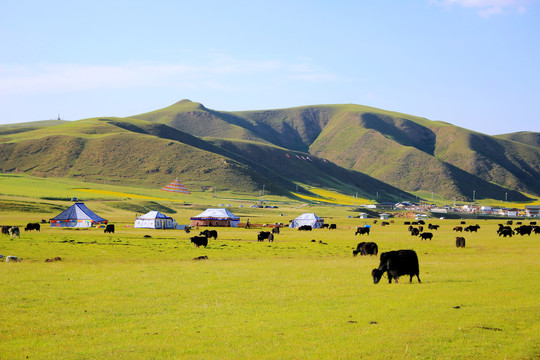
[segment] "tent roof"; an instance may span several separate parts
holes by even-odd
[[[174,181],[164,186],[161,190],[164,191],[176,192],[188,194],[191,194],[185,186],[181,183],[180,183],[178,179],[175,179]]]
[[[324,220],[313,213],[304,213],[296,218],[295,220],[312,220],[314,219],[323,221]]]
[[[84,203],[75,203],[67,209],[50,220],[91,220],[95,222],[102,222],[107,220],[97,215],[89,209],[88,209]]]
[[[230,212],[226,209],[218,208],[220,209],[208,209],[206,210],[202,213],[196,216],[190,218],[190,220],[201,220],[205,219],[216,220],[221,220],[230,219],[236,221],[238,221],[240,218]]]
[[[147,213],[138,217],[137,216],[137,220],[144,220],[163,219],[172,219],[172,218],[163,214],[158,211],[151,211]]]

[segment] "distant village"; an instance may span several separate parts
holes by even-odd
[[[443,217],[447,214],[462,215],[475,215],[501,217],[540,217],[540,205],[528,205],[523,208],[508,208],[474,205],[468,204],[460,205],[456,204],[452,205],[438,206],[433,204],[421,203],[420,204],[404,201],[399,203],[385,203],[374,205],[363,205],[361,206],[368,209],[370,208],[388,210],[400,210],[409,211],[417,213],[430,213]]]

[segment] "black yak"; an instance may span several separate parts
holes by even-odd
[[[257,240],[260,242],[266,240],[264,239],[268,239],[270,241],[268,242],[273,242],[274,238],[274,236],[272,232],[268,231],[262,231],[258,233]]]
[[[419,275],[419,264],[417,255],[414,250],[396,250],[398,251],[382,252],[380,258],[380,264],[378,268],[372,270],[372,275],[374,283],[377,284],[380,280],[383,274],[387,272],[390,284],[394,278],[397,284],[398,278],[403,275],[410,275],[410,283],[412,283],[412,278],[416,276],[420,284],[421,282]]]
[[[356,250],[353,250],[353,256],[357,256],[357,254],[366,255],[377,255],[378,253],[378,247],[376,243],[372,242],[360,242],[357,246]]]
[[[361,235],[365,234],[369,235],[370,233],[370,227],[358,227],[355,233],[355,235]]]
[[[424,232],[419,235],[421,239],[421,240],[425,240],[429,239],[431,241],[433,237],[433,234],[430,232]]]
[[[195,236],[190,238],[191,242],[194,243],[195,247],[199,247],[202,246],[206,247],[208,244],[208,237],[202,236]]]
[[[463,237],[456,237],[456,247],[460,247],[464,248],[465,246],[465,238]]]
[[[205,230],[199,233],[200,236],[204,236],[208,238],[214,238],[214,240],[217,240],[218,234],[216,230]]]

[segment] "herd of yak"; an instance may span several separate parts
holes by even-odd
[[[379,282],[386,271],[390,284],[393,279],[396,283],[399,277],[405,275],[410,275],[410,283],[415,275],[420,283],[419,273],[419,264],[417,255],[414,250],[406,249],[402,250],[390,251],[381,253],[380,258],[380,264],[378,268],[372,270],[372,275],[375,285]],[[540,227],[536,223],[531,221],[529,225],[524,225],[520,222],[517,222],[518,227],[512,229],[513,221],[508,221],[506,225],[500,224],[497,233],[499,236],[530,235],[531,233],[540,234]],[[424,231],[425,220],[412,221],[403,223],[408,226],[408,230],[412,236],[418,236],[422,240],[433,240],[433,232]],[[378,255],[378,245],[374,242],[360,242],[355,250],[353,250],[353,256],[362,255]],[[212,237],[217,240],[217,231],[213,230],[205,230],[197,236],[191,237],[191,241],[196,247],[208,245],[208,238]],[[260,231],[257,236],[257,241],[262,241],[267,240],[270,242],[274,242],[274,234],[279,233],[280,226],[272,227],[272,231]],[[456,232],[476,232],[480,229],[480,225],[470,225],[468,226],[457,226],[452,230]],[[356,228],[355,235],[369,235],[371,230],[370,224]],[[465,248],[465,238],[457,235],[455,245],[459,248]],[[299,231],[307,231],[312,230],[312,226],[305,225],[298,228]],[[429,230],[438,230],[439,225],[427,224]],[[336,225],[332,224],[323,227],[330,229],[336,229]],[[389,222],[382,222],[381,225],[389,225]],[[462,220],[461,225],[466,224]]]
[[[410,283],[415,275],[420,283],[419,273],[419,264],[417,255],[414,250],[407,249],[380,253],[380,266],[372,270],[372,277],[376,285],[386,271],[389,283],[396,282],[400,276],[410,275]],[[512,228],[513,220],[508,220],[506,225],[500,224],[496,234],[504,237],[518,235],[540,234],[540,228],[533,220],[528,225],[516,222],[517,227]],[[429,231],[424,232],[424,220],[409,222],[404,222],[412,236],[418,236],[422,240],[433,240],[433,232]],[[204,230],[197,236],[191,236],[190,241],[197,247],[206,247],[210,238],[217,240],[218,234],[217,230]],[[352,256],[363,255],[378,255],[378,245],[374,242],[359,242]],[[273,227],[271,231],[260,231],[257,235],[257,241],[274,241],[274,235],[280,233],[280,225]],[[13,237],[20,237],[20,232],[18,226],[1,226],[1,233]],[[480,225],[470,225],[468,226],[457,226],[452,229],[456,232],[476,232],[480,229]],[[371,230],[370,224],[356,228],[355,235],[369,235]],[[40,231],[40,223],[28,223],[24,230],[29,231],[35,230]],[[456,247],[465,248],[465,238],[461,236],[456,236]],[[109,224],[105,229],[105,233],[114,233],[114,225]],[[308,231],[313,229],[310,225],[304,225],[297,229],[301,231]],[[439,225],[428,224],[427,229],[432,230],[438,230]],[[325,224],[324,228],[337,229],[335,224]],[[16,257],[8,256],[5,261],[19,261]],[[200,256],[194,260],[207,260],[208,256]],[[389,222],[381,222],[381,226],[389,225]],[[186,233],[190,232],[191,227],[186,227]],[[463,220],[460,225],[466,225]]]

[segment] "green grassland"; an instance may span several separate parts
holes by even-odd
[[[0,262],[1,281],[0,302],[0,358],[113,359],[352,359],[536,359],[540,357],[540,236],[500,238],[495,234],[498,220],[478,220],[479,233],[462,233],[467,242],[465,249],[456,249],[453,228],[460,220],[429,220],[440,227],[430,242],[409,235],[401,218],[387,226],[355,218],[351,207],[308,204],[276,197],[269,198],[280,209],[252,209],[247,206],[257,200],[257,195],[200,192],[187,196],[151,189],[122,187],[65,180],[1,176],[0,181],[0,224],[20,224],[54,216],[72,203],[63,199],[78,195],[93,210],[116,225],[115,234],[105,234],[102,229],[53,229],[44,224],[40,232],[21,232],[21,239],[0,235],[0,254],[25,258],[19,263]],[[314,212],[337,226],[336,230],[321,229],[307,232],[284,228],[273,243],[256,241],[256,234],[265,228],[217,228],[219,235],[207,248],[194,248],[187,233],[175,230],[133,229],[136,212],[157,205],[175,212],[170,214],[181,224],[207,207],[231,203],[231,211],[254,224],[286,222],[304,212]],[[376,256],[351,256],[359,241],[376,241],[381,252],[398,249],[414,249],[419,255],[421,284],[403,277],[398,284],[388,284],[385,277],[375,286],[369,273],[380,263]],[[104,196],[73,191],[85,187],[156,197],[152,200]],[[367,223],[373,225],[370,236],[354,236],[355,227]],[[62,261],[47,263],[45,259],[61,256]],[[192,260],[206,254],[208,261]]]

